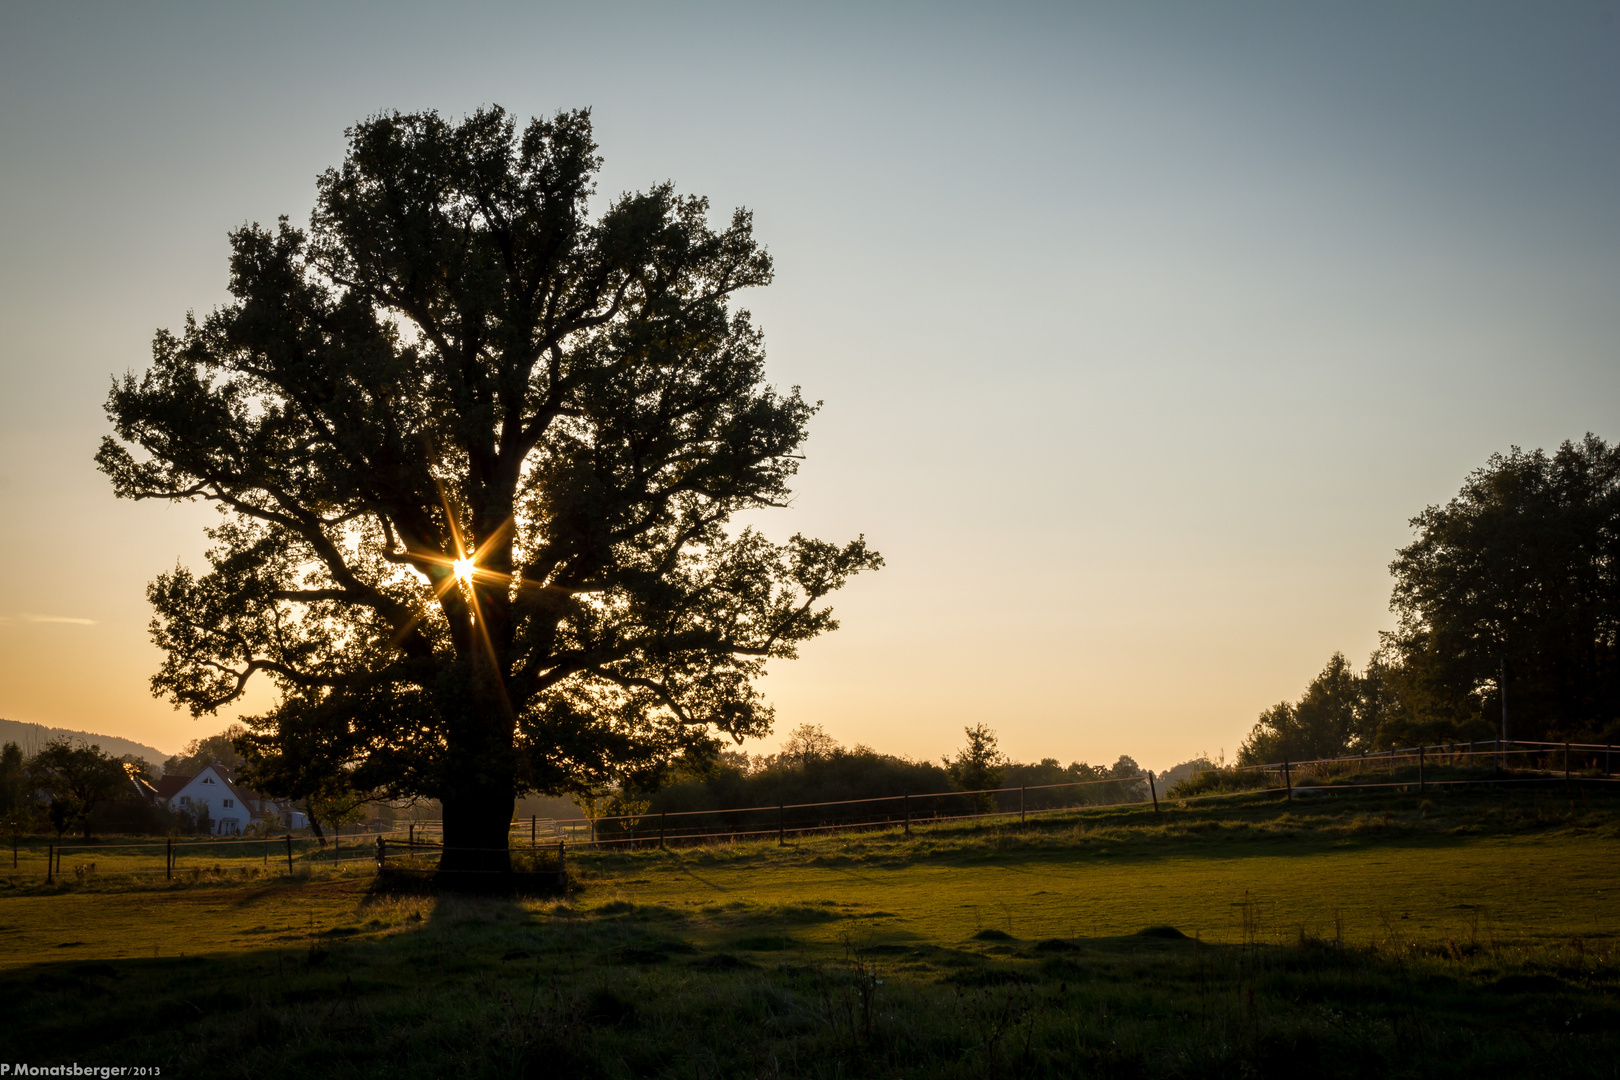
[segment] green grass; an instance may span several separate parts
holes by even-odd
[[[568,897],[440,898],[382,887],[357,869],[289,878],[205,872],[173,884],[109,876],[48,888],[21,878],[0,889],[0,1008],[7,1017],[7,1061],[163,1065],[166,1075],[966,1076],[1524,1075],[1614,1076],[1620,1053],[1620,809],[1612,799],[1547,792],[1347,795],[1281,804],[1273,800],[1090,812],[1032,826],[865,834],[803,841],[570,856],[576,887]]]

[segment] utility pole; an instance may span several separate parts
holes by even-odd
[[[1508,719],[1505,672],[1505,654],[1500,658],[1499,679],[1499,687],[1502,710],[1502,718],[1501,737],[1504,742],[1508,739]]]

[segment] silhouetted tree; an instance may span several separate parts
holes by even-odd
[[[120,440],[105,439],[97,460],[123,498],[208,499],[222,510],[204,574],[178,567],[150,585],[156,640],[165,656],[153,689],[201,715],[238,698],[255,674],[271,678],[282,702],[237,743],[252,763],[249,779],[270,792],[301,797],[338,774],[359,791],[440,799],[450,849],[504,849],[515,796],[649,779],[683,749],[767,732],[772,716],[753,685],[768,660],[837,625],[820,600],[879,559],[860,539],[841,546],[796,536],[781,546],[729,523],[737,512],[784,505],[813,405],[765,385],[763,339],[731,296],[770,280],[771,265],[742,210],[720,231],[709,228],[707,203],[664,186],[614,199],[597,221],[587,215],[599,161],[585,111],[532,121],[521,133],[500,108],[451,124],[435,113],[380,115],[351,129],[344,164],[322,175],[310,229],[245,227],[231,235],[231,303],[155,340],[152,367],[115,384],[107,408]],[[440,869],[469,869],[487,856],[449,852]]]
[[[16,742],[8,742],[0,750],[0,817],[12,814],[21,809],[25,796],[26,785],[25,758],[19,746]]]
[[[124,763],[102,751],[99,746],[64,740],[52,740],[27,763],[31,782],[50,790],[49,818],[59,836],[77,825],[88,835],[90,815],[98,805],[118,795],[130,782],[130,775]]]
[[[1330,758],[1349,752],[1358,737],[1362,684],[1341,652],[1335,652],[1323,670],[1311,681],[1298,703],[1280,702],[1263,712],[1238,754],[1239,764],[1250,764]]]
[[[945,758],[945,768],[953,782],[963,791],[979,791],[999,786],[1007,762],[999,750],[995,733],[981,722],[970,728],[963,728],[968,741],[954,758]],[[993,799],[988,793],[977,797],[977,801],[987,808],[993,806]]]
[[[829,757],[840,748],[836,739],[826,733],[820,725],[806,723],[795,728],[784,743],[780,755],[781,759],[804,767]]]
[[[246,762],[234,742],[248,734],[247,728],[239,724],[231,724],[223,731],[215,735],[190,741],[180,754],[172,756],[163,764],[164,774],[194,776],[206,766],[217,760],[228,769],[240,769]]]
[[[1502,687],[1498,684],[1505,660],[1510,733],[1521,738],[1582,738],[1615,732],[1620,713],[1620,449],[1589,433],[1580,443],[1565,442],[1554,455],[1513,449],[1470,474],[1458,495],[1444,506],[1432,506],[1410,521],[1420,534],[1390,565],[1396,580],[1391,606],[1400,620],[1388,643],[1400,666],[1407,729],[1429,739],[1490,737],[1499,727]]]

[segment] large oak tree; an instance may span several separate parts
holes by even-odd
[[[674,757],[768,730],[772,714],[753,684],[767,661],[836,626],[821,600],[855,572],[881,564],[861,539],[840,546],[796,535],[781,545],[733,522],[737,513],[784,505],[813,405],[764,383],[762,338],[732,294],[768,282],[772,267],[741,210],[721,229],[710,228],[707,203],[664,186],[618,198],[593,220],[588,208],[599,163],[587,112],[562,113],[521,129],[498,107],[452,123],[434,113],[381,115],[351,129],[345,162],[321,176],[310,229],[245,227],[231,235],[230,303],[176,334],[158,332],[149,370],[116,381],[107,406],[118,437],[105,439],[97,459],[123,498],[208,499],[220,509],[206,573],[178,567],[150,585],[154,638],[165,654],[153,690],[202,715],[236,700],[256,675],[274,680],[278,702],[243,742],[259,784],[288,795],[319,794],[335,785],[442,800],[447,848],[440,870],[503,869],[514,796],[650,778]]]

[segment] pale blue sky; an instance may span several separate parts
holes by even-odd
[[[795,508],[764,520],[775,533],[868,534],[890,565],[839,596],[843,629],[767,680],[784,728],[804,721],[893,752],[935,756],[959,744],[961,725],[984,720],[1016,756],[1107,761],[1127,752],[1151,768],[1238,743],[1262,707],[1297,693],[1335,648],[1361,663],[1389,621],[1387,565],[1422,506],[1446,499],[1492,451],[1620,432],[1620,32],[1615,4],[599,5],[117,5],[0,3],[0,497],[0,559],[0,716],[123,734],[167,748],[214,729],[147,697],[146,580],[203,547],[204,512],[116,502],[91,464],[109,375],[144,365],[152,331],[223,299],[226,231],[248,220],[307,219],[316,173],[341,159],[344,126],[380,109],[465,111],[494,101],[523,116],[590,105],[604,156],[603,197],[668,178],[726,212],[747,204],[778,263],[777,284],[746,299],[768,333],[774,378],[822,399]]]

